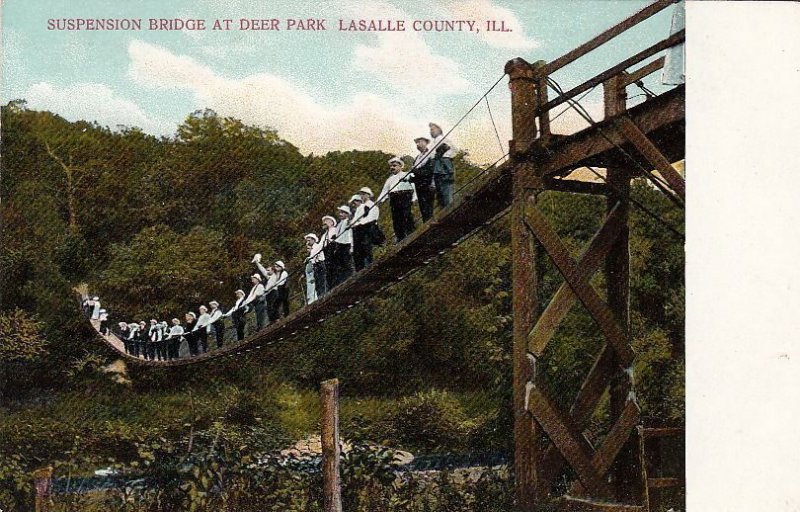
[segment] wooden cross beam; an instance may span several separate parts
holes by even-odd
[[[634,145],[638,152],[642,154],[653,167],[658,170],[667,181],[672,189],[683,200],[685,200],[685,180],[677,171],[661,152],[648,138],[631,119],[625,116],[622,116],[616,119],[616,125],[621,134]],[[655,179],[648,173],[650,180]]]
[[[529,333],[529,350],[540,357],[560,323],[577,300],[581,300],[606,337],[607,342],[583,384],[568,415],[560,414],[533,382],[528,386],[526,406],[552,442],[545,450],[538,465],[540,489],[550,487],[566,462],[575,470],[580,482],[576,490],[588,489],[592,494],[599,495],[609,490],[597,482],[597,476],[603,477],[609,470],[613,461],[628,438],[639,417],[639,408],[630,396],[603,445],[595,452],[581,434],[616,371],[621,371],[620,365],[627,368],[632,362],[633,354],[624,331],[618,324],[609,306],[600,299],[590,280],[615,243],[625,224],[625,212],[618,201],[611,209],[607,217],[577,262],[571,257],[563,243],[532,201],[527,204],[524,220],[527,227],[550,256],[565,280]]]
[[[573,422],[569,415],[563,414],[536,385],[530,383],[527,390],[526,405],[527,409],[533,416],[553,443],[575,471],[581,483],[592,492],[599,495],[610,496],[611,488],[608,483],[592,464],[593,458],[596,454],[595,450]]]
[[[639,419],[640,409],[633,398],[628,400],[625,407],[598,449],[594,449],[570,416],[562,413],[534,383],[530,383],[527,390],[526,407],[577,474],[580,484],[595,495],[606,496],[611,495],[611,489],[604,477],[609,471],[617,455],[630,436]],[[573,486],[573,490],[582,491],[581,487]]]
[[[606,344],[600,353],[580,389],[570,409],[570,413],[574,423],[581,432],[586,428],[604,392],[608,388],[615,368],[614,352],[610,345]],[[551,488],[556,479],[563,469],[566,462],[556,445],[552,444],[545,449],[541,458],[540,486],[547,489]]]
[[[623,367],[627,367],[633,362],[634,354],[627,340],[627,336],[620,327],[608,305],[601,299],[594,288],[583,278],[584,274],[547,220],[535,205],[534,201],[528,201],[524,222],[526,226],[544,248],[572,290],[584,305],[599,327],[603,334],[616,351],[620,363]]]
[[[558,289],[530,332],[528,338],[528,350],[538,357],[542,355],[547,345],[558,327],[577,300],[576,296],[569,283],[565,282]],[[623,226],[619,203],[612,210],[579,259],[577,265],[579,272],[577,279],[588,284],[592,276],[598,269],[603,260],[611,249]]]

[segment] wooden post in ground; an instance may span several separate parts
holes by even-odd
[[[525,400],[527,383],[534,378],[528,350],[528,334],[534,324],[538,314],[538,287],[536,267],[536,247],[533,238],[524,225],[526,203],[534,192],[527,187],[533,170],[525,154],[532,147],[537,135],[535,116],[538,96],[534,68],[522,59],[518,58],[508,62],[505,67],[511,92],[513,139],[510,144],[511,158],[516,161],[513,173],[513,196],[511,214],[511,222],[513,269],[513,382],[515,491],[519,510],[526,512],[533,511],[537,502],[539,445],[542,431],[527,410]]]
[[[51,511],[50,502],[52,483],[53,466],[49,466],[38,470],[33,473],[35,493],[35,512],[47,512]]]
[[[339,470],[340,453],[339,430],[339,383],[337,378],[321,382],[321,403],[322,407],[321,432],[322,465],[323,485],[323,500],[325,512],[342,512],[340,471]]]

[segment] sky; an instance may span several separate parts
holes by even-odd
[[[3,73],[2,102],[24,98],[31,109],[52,111],[70,120],[84,119],[114,128],[120,125],[135,126],[155,135],[174,135],[177,126],[193,111],[210,107],[223,116],[234,116],[249,124],[272,128],[306,154],[336,151],[377,149],[399,154],[414,154],[413,137],[427,134],[430,120],[439,123],[446,131],[502,76],[504,63],[517,56],[530,62],[554,59],[650,3],[642,0],[456,0],[300,1],[211,0],[131,1],[121,0],[6,0],[2,2]],[[449,136],[477,164],[493,162],[505,152],[510,138],[510,95],[504,78],[487,97],[500,138],[499,143],[485,103],[478,106]],[[565,89],[581,82],[669,35],[672,10],[667,9],[557,73],[554,77]],[[476,20],[481,32],[339,32],[338,19],[404,19],[408,28],[413,20]],[[143,18],[142,31],[47,31],[48,18]],[[214,19],[279,18],[281,31],[211,31]],[[193,18],[207,20],[207,31],[146,31],[147,18]],[[326,18],[327,31],[286,31],[285,19]],[[558,119],[554,131],[568,133],[585,125],[570,111]],[[602,91],[598,88],[581,101],[589,111],[601,118]],[[486,19],[502,20],[514,31],[494,34],[482,29]],[[653,75],[647,85],[658,90],[658,77]],[[628,94],[642,93],[633,87]]]

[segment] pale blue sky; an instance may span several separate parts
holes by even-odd
[[[401,150],[406,144],[392,141],[392,133],[405,137],[426,131],[426,121],[436,119],[445,124],[453,122],[499,77],[506,61],[519,55],[529,61],[553,59],[651,2],[638,0],[453,0],[438,2],[387,0],[364,7],[354,0],[308,2],[227,0],[129,1],[4,0],[2,7],[4,55],[2,100],[28,98],[31,108],[50,109],[70,119],[89,118],[113,126],[117,123],[137,125],[152,133],[169,134],[190,111],[208,106],[251,123],[274,126],[305,152],[359,148]],[[206,32],[198,33],[151,31],[47,31],[48,18],[145,18],[156,17],[197,17],[212,23],[215,18],[328,18],[327,32]],[[384,34],[335,31],[338,18],[397,16],[409,19],[466,19],[467,13],[498,15],[520,24],[510,39],[491,42],[474,33],[422,33]],[[668,35],[672,10],[666,10],[556,75],[564,87],[572,86]],[[503,83],[490,97],[504,144],[508,137],[508,91]],[[464,146],[485,135],[486,114],[476,110],[472,136],[463,135]],[[365,139],[360,134],[385,125],[388,131]],[[584,101],[598,102],[599,90]],[[492,155],[475,150],[484,161]]]

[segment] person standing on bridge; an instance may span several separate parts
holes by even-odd
[[[101,309],[99,312],[99,332],[106,337],[109,333],[108,320],[108,315],[105,309]]]
[[[81,307],[86,317],[90,318],[92,313],[93,307],[93,302],[91,297],[85,296],[81,304]]]
[[[231,316],[233,325],[235,327],[238,341],[242,341],[244,338],[245,322],[245,316],[249,309],[248,306],[244,305],[245,297],[244,290],[238,289],[235,293],[237,299],[234,305],[224,316]]]
[[[128,323],[128,336],[127,338],[129,345],[132,356],[139,357],[138,338],[138,330],[139,326],[135,323]]]
[[[185,319],[185,325],[184,330],[190,355],[194,356],[198,355],[198,341],[196,329],[197,321],[197,315],[193,312],[186,312]]]
[[[317,296],[316,284],[314,272],[313,262],[315,255],[314,250],[314,246],[317,240],[317,236],[312,233],[308,233],[304,238],[306,244],[306,248],[309,254],[304,261],[304,273],[306,284],[306,297],[305,295],[306,304],[310,304],[316,301],[318,297]]]
[[[217,349],[222,347],[224,343],[224,321],[223,314],[217,301],[212,301],[208,303],[211,308],[209,323],[209,327],[213,332],[215,337]]]
[[[436,191],[437,202],[441,208],[445,208],[452,202],[455,177],[455,171],[452,159],[455,157],[455,149],[448,139],[444,138],[443,130],[437,123],[429,122],[430,134],[433,139],[432,144],[432,155],[434,162],[434,180]]]
[[[128,336],[130,332],[128,326],[127,322],[118,322],[118,331],[117,336],[123,341],[124,349],[126,354],[131,354],[132,352]]]
[[[161,321],[158,325],[160,340],[156,348],[156,356],[158,360],[162,361],[166,361],[168,358],[168,343],[167,339],[169,330],[167,322]]]
[[[161,334],[157,319],[151,319],[148,331],[148,338],[146,348],[146,354],[145,356],[147,360],[155,360],[157,355],[157,349],[161,339]]]
[[[271,318],[271,322],[281,317],[287,317],[289,314],[289,275],[285,268],[285,264],[280,259],[274,263],[273,268],[276,276],[275,288],[277,293],[276,297],[276,301],[274,306],[275,316]]]
[[[174,317],[171,321],[172,325],[169,332],[168,336],[167,355],[169,360],[177,359],[179,356],[180,346],[184,333],[184,329],[180,324],[180,320]]]
[[[256,254],[252,261],[256,266],[261,276],[264,289],[265,306],[266,316],[266,323],[268,324],[274,321],[276,317],[274,306],[277,301],[277,291],[276,282],[278,278],[273,265],[265,267],[260,263],[262,258],[260,254]]]
[[[196,327],[199,351],[202,353],[208,352],[208,335],[210,331],[210,316],[208,313],[208,309],[205,305],[201,305],[199,308],[200,315],[197,320]]]
[[[313,246],[311,247],[310,256],[312,260],[315,285],[315,290],[317,299],[323,297],[327,292],[327,276],[326,267],[327,261],[324,248],[324,243],[312,232],[305,236],[313,241]]]
[[[337,209],[337,213],[339,220],[336,226],[336,232],[331,238],[333,247],[332,252],[333,269],[332,271],[333,279],[328,289],[331,289],[347,279],[352,275],[354,266],[352,251],[352,230],[350,229],[351,213],[350,207],[346,205],[342,205]]]
[[[147,358],[148,351],[149,335],[149,330],[145,321],[141,320],[138,325],[137,336],[137,342],[139,354],[144,358]]]
[[[375,202],[379,204],[389,199],[394,231],[397,242],[401,241],[415,230],[415,222],[411,209],[412,203],[417,201],[417,197],[414,184],[410,182],[412,173],[403,171],[405,163],[398,157],[393,157],[388,162],[391,174],[386,180],[382,190]]]
[[[335,246],[333,241],[336,234],[336,219],[329,215],[322,216],[323,234],[320,243],[324,256],[325,282],[325,293],[335,285],[335,276],[336,266],[334,252]]]
[[[255,311],[256,319],[256,331],[262,330],[266,322],[266,303],[265,288],[262,282],[262,278],[261,274],[256,273],[251,276],[251,281],[252,287],[247,297],[243,303],[243,306],[247,306],[251,304]]]
[[[436,188],[434,182],[434,162],[429,151],[430,138],[422,137],[414,139],[418,153],[416,156],[412,167],[413,173],[410,181],[414,184],[418,200],[418,204],[423,223],[432,218],[436,193]]]
[[[359,198],[353,201],[357,206],[352,220],[353,232],[353,257],[356,271],[359,271],[371,264],[373,260],[373,246],[380,238],[375,231],[378,230],[377,222],[379,218],[379,207],[372,201],[373,193],[369,187],[362,187],[359,192]]]
[[[91,319],[95,320],[99,320],[100,311],[101,307],[101,304],[98,296],[94,296],[92,300],[92,314]]]

